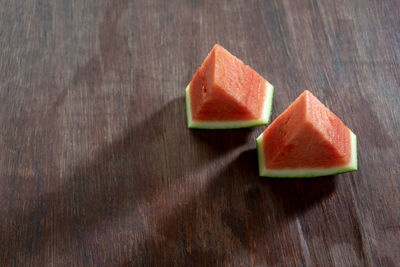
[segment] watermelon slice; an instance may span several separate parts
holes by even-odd
[[[260,76],[258,73],[231,54],[221,46],[216,44],[206,58],[201,66],[197,71],[186,89],[186,104],[188,128],[219,129],[240,128],[268,124],[271,111],[273,92],[273,86]]]
[[[357,148],[356,135],[334,114],[326,107],[314,96],[309,91],[305,91],[280,115],[267,128],[257,139],[257,145],[260,176],[273,177],[310,177],[330,175],[357,170]]]

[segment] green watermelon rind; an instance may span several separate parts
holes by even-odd
[[[283,169],[279,170],[275,169],[274,170],[270,170],[265,167],[263,154],[262,139],[263,134],[260,135],[256,140],[257,151],[258,155],[259,173],[260,176],[274,178],[307,178],[334,175],[354,171],[358,169],[357,152],[357,138],[355,134],[349,129],[351,140],[351,158],[350,163],[345,165],[331,168],[318,168],[296,169]]]
[[[266,87],[265,87],[267,91],[264,102],[264,107],[261,119],[256,120],[236,121],[196,121],[192,120],[190,101],[190,84],[186,87],[185,92],[186,105],[186,109],[188,128],[199,129],[228,129],[245,128],[263,125],[265,125],[269,123],[271,115],[273,95],[274,91],[274,86],[268,82],[266,82]]]

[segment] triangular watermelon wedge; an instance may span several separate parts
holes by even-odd
[[[186,89],[186,104],[188,128],[219,129],[240,128],[266,124],[269,122],[271,110],[273,93],[273,86],[269,83],[255,71],[230,53],[220,45],[216,44],[210,52]]]
[[[260,176],[273,177],[310,177],[331,175],[341,173],[357,170],[357,146],[356,135],[334,114],[326,107],[314,96],[309,91],[305,91],[280,115],[271,123],[268,127],[257,139],[257,145]]]

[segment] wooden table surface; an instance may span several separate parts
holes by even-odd
[[[0,266],[400,266],[400,2],[396,0],[248,1],[177,1],[104,1],[0,0]],[[185,116],[184,89],[215,42],[221,44],[275,85],[272,119],[276,118],[303,90],[308,89],[344,121],[358,135],[359,171],[317,179],[259,179],[254,140],[266,126],[240,130],[210,131],[188,129]]]

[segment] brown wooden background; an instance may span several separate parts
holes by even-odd
[[[98,1],[0,0],[0,266],[285,266],[400,266],[400,2],[396,0],[250,1],[177,1]],[[215,43],[220,43],[275,85],[272,119],[276,118],[303,90],[309,89],[358,135],[359,155],[359,171],[332,177],[309,179],[263,179],[258,177],[254,139],[266,128],[260,127],[244,130],[216,131],[188,130],[185,119],[184,90],[199,65]]]

